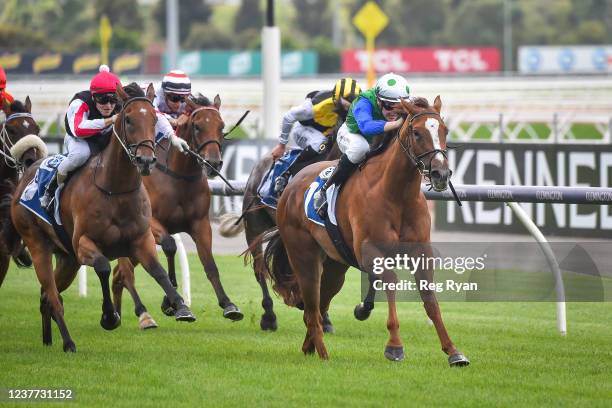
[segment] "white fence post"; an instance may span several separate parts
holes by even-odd
[[[191,298],[190,277],[190,273],[188,260],[186,251],[184,245],[180,236],[180,234],[174,234],[173,237],[175,240],[177,247],[177,251],[179,262],[181,268],[182,288],[183,297],[184,301],[187,306],[191,306]]]
[[[87,295],[87,267],[83,264],[78,271],[79,283],[78,285],[79,289],[79,296],[82,297],[86,297]]]

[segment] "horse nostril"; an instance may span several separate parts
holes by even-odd
[[[432,170],[431,173],[431,177],[435,179],[440,179],[441,177],[441,172],[438,170]]]

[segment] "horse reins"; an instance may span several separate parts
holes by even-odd
[[[404,123],[403,127],[408,127],[410,133],[408,139],[409,147],[405,146],[400,137],[401,131],[397,133],[397,140],[407,156],[413,163],[419,172],[430,184],[430,191],[433,187],[431,180],[431,168],[433,159],[438,152],[443,155],[445,159],[448,159],[447,154],[447,149],[441,149],[435,148],[418,155],[414,155],[412,152],[412,141],[414,134],[413,123],[416,118],[427,115],[431,115],[437,118],[441,119],[439,113],[434,111],[423,111],[410,116],[410,120]],[[463,206],[455,190],[451,180],[449,178],[448,183],[452,193],[458,205]],[[431,156],[428,166],[426,166],[422,159],[428,156]],[[450,174],[452,175],[452,170]]]
[[[113,134],[119,142],[132,165],[137,166],[136,160],[139,147],[145,147],[151,149],[155,154],[155,145],[153,140],[143,140],[137,143],[132,144],[128,144],[126,128],[126,114],[124,113],[128,105],[136,101],[145,101],[153,107],[153,103],[146,97],[135,97],[130,99],[123,105],[121,110],[119,113],[121,116],[121,127],[123,139],[118,133],[114,124],[112,126],[112,130]],[[97,171],[101,162],[102,155],[98,155],[98,162],[94,170],[93,177],[94,185],[102,192],[109,196],[113,196],[132,193],[140,189],[140,183],[133,189],[120,192],[113,192],[105,189],[96,182]]]

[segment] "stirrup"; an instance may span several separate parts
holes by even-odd
[[[323,218],[325,214],[327,206],[327,202],[326,191],[322,190],[317,191],[313,197],[313,204],[315,211],[319,216]]]
[[[277,177],[275,181],[274,192],[278,194],[281,194],[283,190],[284,190],[288,183],[288,176],[284,174],[282,174]]]

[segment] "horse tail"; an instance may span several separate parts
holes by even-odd
[[[265,270],[268,277],[273,283],[273,288],[276,293],[283,297],[285,303],[290,306],[296,306],[302,302],[300,289],[295,275],[290,264],[285,246],[277,227],[265,232],[261,235],[262,241],[269,241],[264,253],[264,260]]]
[[[235,237],[245,229],[245,227],[242,215],[235,213],[226,213],[219,216],[219,221],[220,225],[219,230],[220,235],[227,238]]]

